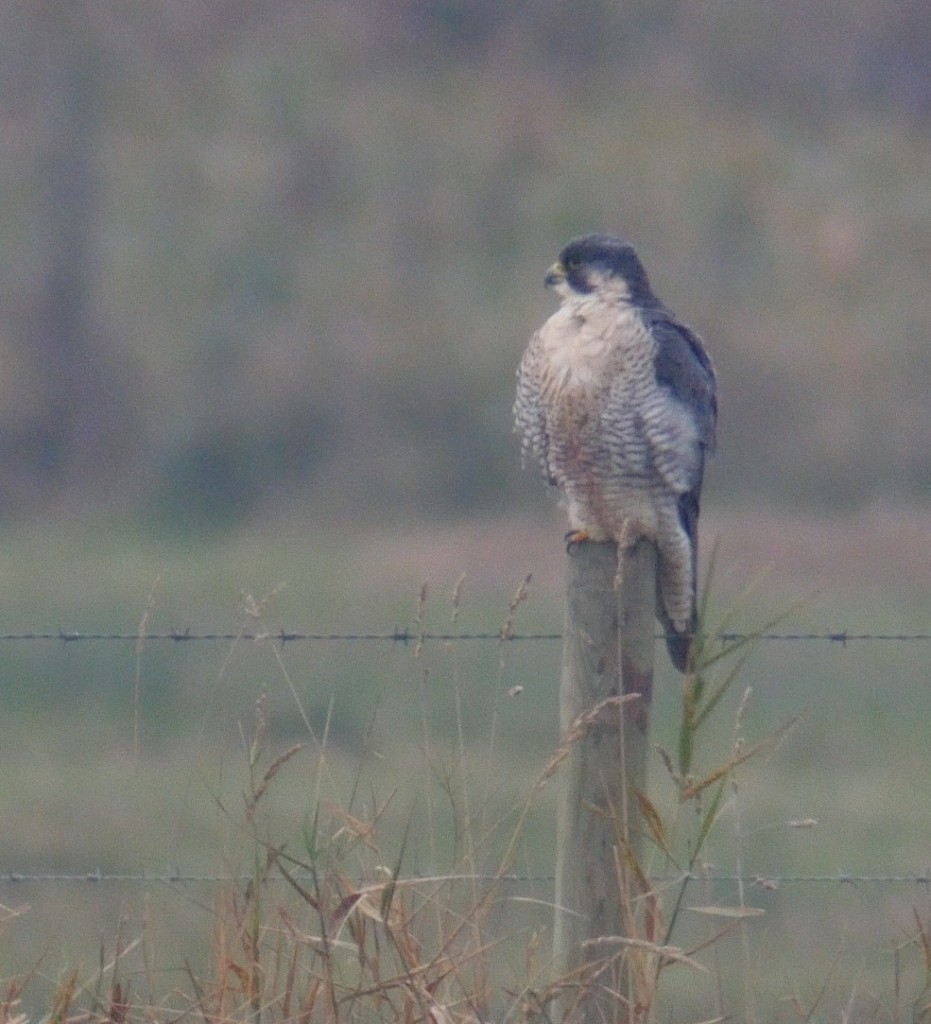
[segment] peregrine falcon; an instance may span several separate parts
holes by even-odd
[[[593,234],[570,241],[546,276],[546,283],[561,299],[560,307],[533,336],[520,361],[514,414],[525,462],[532,455],[547,481],[561,490],[569,521],[568,542],[613,541],[625,547],[643,535],[655,542],[658,552],[656,613],[665,630],[671,661],[681,673],[689,668],[691,639],[696,627],[696,574],[697,528],[705,455],[713,450],[717,412],[715,371],[701,340],[660,302],[633,247],[607,235]]]

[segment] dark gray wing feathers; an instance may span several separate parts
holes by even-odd
[[[697,578],[698,521],[705,454],[714,451],[717,414],[716,381],[713,365],[699,338],[691,331],[668,316],[658,316],[650,325],[657,347],[655,370],[657,384],[669,391],[674,398],[689,410],[694,420],[698,447],[697,471],[693,474],[694,486],[678,496],[677,507],[680,524],[690,539],[692,558],[693,612],[686,634],[677,632],[665,611],[661,595],[657,593],[657,614],[665,629],[669,654],[674,665],[681,672],[687,671],[691,648],[691,636],[697,625],[694,590]]]
[[[690,330],[669,317],[654,319],[650,325],[652,334],[657,344],[655,370],[657,383],[668,390],[679,401],[691,410],[695,418],[699,441],[707,452],[714,451],[717,408],[714,368],[700,339]]]

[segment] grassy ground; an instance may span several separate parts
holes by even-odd
[[[265,841],[307,863],[322,822],[344,858],[341,870],[376,880],[385,866],[403,876],[498,868],[518,817],[557,743],[558,642],[387,642],[149,641],[2,641],[0,873],[65,875],[253,875]],[[663,1019],[702,1019],[715,1013],[719,981],[746,1018],[755,1005],[761,1019],[830,1019],[846,1006],[854,1020],[894,1020],[921,989],[921,953],[911,941],[931,911],[927,887],[911,882],[839,882],[834,876],[912,876],[928,872],[931,811],[927,785],[927,723],[931,714],[926,642],[762,642],[699,748],[697,772],[710,770],[732,752],[738,701],[751,688],[739,731],[750,740],[770,734],[796,712],[803,718],[787,738],[739,770],[705,852],[709,873],[760,878],[744,898],[767,913],[719,945],[711,982],[670,972]],[[0,562],[8,601],[0,631],[220,632],[496,632],[511,621],[517,631],[560,631],[562,559],[557,522],[539,529],[513,523],[480,523],[387,535],[307,535],[286,527],[189,545],[146,542],[125,530],[26,528],[0,539]],[[208,976],[229,891],[243,897],[244,883],[136,881],[12,881],[0,880],[0,944],[0,979],[35,971],[23,1002],[33,1013],[48,1005],[73,966],[90,978],[119,940],[144,939],[124,964],[139,1002],[160,1005],[193,974]],[[926,570],[909,545],[927,523],[876,512],[849,524],[790,522],[756,516],[709,522],[722,536],[716,614],[766,564],[773,565],[765,584],[743,603],[733,628],[751,628],[794,600],[823,591],[779,627],[790,631],[927,632]],[[530,881],[512,883],[484,924],[512,943],[493,959],[499,993],[528,975],[527,941],[547,949],[555,784],[535,795],[509,870]],[[663,660],[657,685],[654,740],[667,751],[675,748],[681,685]],[[651,794],[684,838],[694,823],[676,807],[675,788],[657,757]],[[733,904],[735,883],[718,881],[685,902]],[[269,763],[301,743],[250,811],[250,798]],[[681,941],[698,941],[707,923],[695,913],[682,919]],[[294,896],[279,876],[267,889],[267,906]],[[773,882],[773,878],[823,876],[821,881]],[[527,573],[534,573],[526,595],[513,601]]]

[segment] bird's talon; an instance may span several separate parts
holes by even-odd
[[[581,529],[577,530],[570,530],[565,535],[565,539],[567,550],[571,549],[572,546],[590,540],[590,535],[588,529]]]

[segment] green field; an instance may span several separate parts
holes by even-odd
[[[281,844],[306,864],[314,831],[328,821],[347,874],[372,880],[385,865],[405,877],[461,871],[494,872],[557,741],[558,640],[297,641],[281,644],[280,630],[319,633],[495,633],[511,620],[516,633],[560,631],[562,554],[548,530],[508,523],[474,523],[421,533],[305,535],[286,527],[189,545],[147,543],[127,530],[25,528],[0,543],[8,604],[2,632],[151,633],[148,640],[4,640],[0,646],[3,678],[0,903],[13,916],[0,930],[0,977],[30,977],[23,1003],[32,1013],[46,1009],[73,967],[87,980],[119,941],[143,940],[120,966],[137,1002],[156,1006],[185,986],[186,970],[209,976],[224,893],[242,891],[243,883],[163,880],[252,874],[262,841]],[[840,876],[912,877],[928,873],[931,812],[927,782],[927,729],[931,708],[923,641],[762,641],[699,744],[696,772],[710,771],[733,751],[737,706],[751,688],[739,734],[749,742],[771,735],[794,714],[803,717],[784,739],[739,769],[699,865],[709,875],[760,878],[745,892],[745,902],[766,912],[704,955],[709,977],[669,972],[658,1020],[712,1017],[719,982],[733,1011],[746,1004],[749,983],[760,1019],[792,1019],[821,998],[815,1020],[852,1006],[855,1020],[892,1020],[922,988],[915,915],[928,927],[929,887],[908,881],[837,881]],[[525,966],[529,936],[548,948],[556,775],[533,799],[509,873],[517,875],[486,926],[509,940],[493,962],[502,1007]],[[926,632],[926,611],[907,582],[893,589],[876,577],[814,597],[778,627],[780,631]],[[815,588],[786,557],[751,597],[742,597],[731,629],[751,629]],[[722,536],[712,620],[751,576],[750,520]],[[654,741],[675,751],[680,683],[662,658],[658,668]],[[657,757],[651,794],[684,845],[694,826]],[[252,787],[275,758],[301,742],[249,818],[250,754],[258,716],[262,741],[255,749]],[[734,904],[734,882],[706,882],[683,902]],[[708,924],[685,913],[673,940],[688,948]],[[147,880],[14,880],[9,876],[97,874]],[[268,638],[174,641],[156,635],[215,632]],[[266,906],[288,903],[295,895],[279,878],[266,886]],[[359,823],[378,819],[372,834],[346,842]],[[526,573],[535,573],[525,598],[509,608]],[[657,853],[653,871],[672,870]]]

